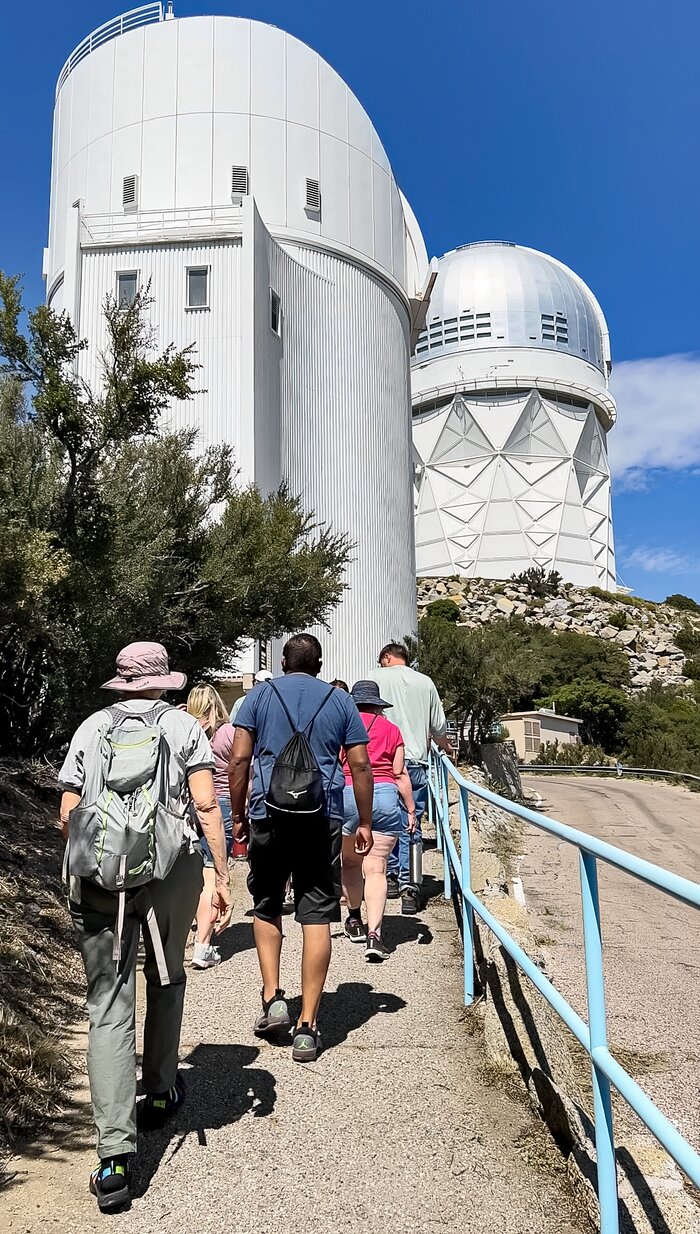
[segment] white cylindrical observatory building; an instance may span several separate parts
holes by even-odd
[[[559,571],[566,581],[615,589],[616,581],[606,434],[615,422],[616,406],[607,386],[612,362],[607,324],[596,298],[577,275],[557,260],[535,250],[503,242],[481,242],[461,247],[440,258],[426,322],[417,342],[412,369],[417,572],[420,576],[451,575],[505,579],[534,565]]]
[[[415,581],[411,489],[409,352],[412,303],[425,277],[426,257],[420,233],[403,201],[381,142],[360,103],[332,68],[298,39],[263,23],[230,17],[175,18],[153,3],[113,20],[92,34],[70,56],[59,77],[55,106],[49,238],[44,267],[49,305],[67,309],[90,346],[82,360],[84,377],[93,380],[104,333],[102,306],[108,292],[126,300],[149,281],[160,345],[196,343],[203,395],[172,409],[172,426],[197,425],[200,443],[229,442],[244,480],[270,492],[285,478],[319,519],[348,534],[356,545],[345,598],[332,618],[332,634],[322,633],[327,671],[351,678],[364,675],[384,641],[405,634],[415,626]]]

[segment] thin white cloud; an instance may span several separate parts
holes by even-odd
[[[625,566],[637,568],[650,573],[679,573],[684,574],[694,572],[698,569],[698,563],[672,548],[656,547],[644,547],[640,546],[624,556]]]
[[[621,362],[615,365],[611,380],[611,390],[618,403],[618,421],[608,438],[610,461],[617,490],[644,491],[653,481],[653,472],[691,470],[700,466],[700,354],[692,353]]]

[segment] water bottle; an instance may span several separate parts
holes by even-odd
[[[421,885],[423,877],[423,850],[422,839],[410,837],[409,850],[409,880],[411,884],[418,887]]]

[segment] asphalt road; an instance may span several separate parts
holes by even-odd
[[[700,1150],[700,913],[600,862],[599,877],[610,1048],[684,1135]],[[700,794],[662,783],[583,776],[540,776],[526,774],[523,778],[526,791],[540,793],[543,812],[686,877],[700,882]],[[535,828],[528,828],[520,871],[528,903],[552,979],[581,1015],[587,1016],[577,851]],[[626,1109],[618,1108],[621,1120],[627,1120]]]
[[[435,898],[420,918],[400,918],[394,903],[385,934],[395,953],[383,966],[366,965],[362,951],[336,931],[328,987],[320,1013],[327,1049],[315,1065],[294,1064],[288,1048],[257,1041],[250,1030],[259,1005],[259,982],[247,897],[240,868],[236,872],[238,900],[234,923],[221,942],[225,961],[217,970],[189,975],[181,1061],[188,1080],[188,1100],[168,1130],[142,1138],[137,1178],[138,1195],[129,1214],[100,1219],[85,1186],[94,1160],[84,1094],[78,1094],[72,1118],[39,1155],[17,1160],[17,1183],[0,1194],[0,1229],[16,1234],[86,1234],[106,1228],[124,1234],[198,1234],[206,1230],[285,1234],[333,1234],[342,1227],[363,1234],[400,1230],[439,1234],[451,1229],[493,1234],[582,1234],[590,1228],[577,1214],[550,1139],[527,1105],[510,1097],[485,1079],[480,1041],[468,1033],[461,1006],[461,953],[451,906]],[[298,992],[300,930],[291,920],[285,926],[284,983],[290,996]],[[426,853],[427,872],[439,873],[438,855]]]

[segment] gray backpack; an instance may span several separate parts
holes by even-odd
[[[81,803],[71,811],[65,869],[71,877],[88,879],[109,891],[119,893],[118,917],[114,945],[114,960],[119,963],[126,893],[166,877],[180,854],[189,831],[186,814],[173,809],[169,791],[170,748],[158,720],[169,705],[159,703],[146,712],[129,712],[119,705],[109,708],[110,721],[101,731],[96,755],[88,768]],[[162,954],[162,944],[157,946],[153,930],[156,916],[151,911],[146,917],[154,942],[157,958]]]

